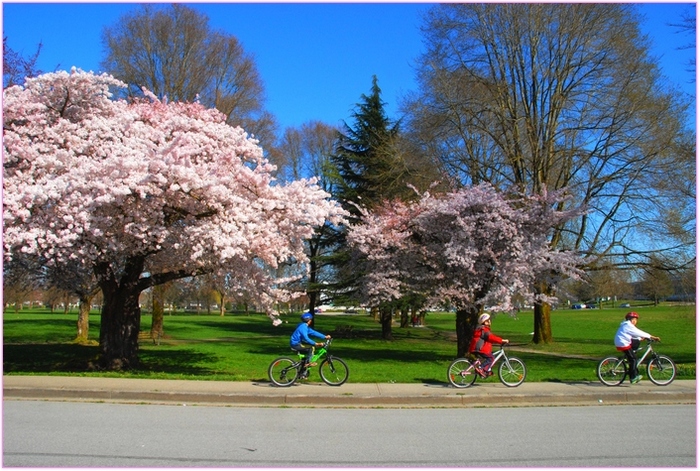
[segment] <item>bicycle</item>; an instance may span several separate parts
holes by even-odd
[[[284,387],[288,387],[294,384],[297,380],[309,378],[309,369],[305,367],[305,354],[299,353],[296,360],[289,357],[280,357],[274,360],[270,365],[268,369],[268,375],[271,382],[277,386]],[[322,380],[327,384],[331,386],[339,386],[343,384],[347,381],[349,374],[349,370],[347,364],[341,359],[328,353],[332,339],[327,339],[324,343],[312,357],[311,362],[317,362],[325,355],[319,366],[319,372]]]
[[[505,351],[505,345],[501,345],[501,349],[494,353],[493,369],[498,361],[503,359],[498,368],[498,376],[501,383],[508,387],[516,387],[523,383],[527,372],[524,362],[518,358],[514,357],[508,357]],[[454,387],[461,388],[466,388],[472,386],[479,375],[477,368],[482,364],[480,359],[472,361],[466,358],[458,358],[452,362],[448,368],[447,376],[449,381]]]
[[[670,384],[675,378],[676,374],[676,367],[674,362],[667,356],[656,353],[652,347],[652,339],[647,339],[647,347],[643,354],[637,360],[637,367],[640,368],[642,364],[649,355],[651,355],[646,368],[647,375],[650,381],[656,385],[663,386]],[[629,366],[624,356],[619,357],[609,356],[600,361],[597,368],[597,376],[602,383],[608,386],[615,386],[620,385],[629,374]]]

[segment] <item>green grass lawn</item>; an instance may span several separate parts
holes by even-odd
[[[139,352],[144,368],[124,373],[87,371],[85,365],[99,355],[97,345],[74,345],[77,314],[50,313],[45,310],[20,311],[17,315],[8,309],[3,315],[4,363],[4,374],[48,374],[240,381],[267,381],[267,367],[274,357],[291,354],[287,339],[298,322],[297,315],[282,316],[286,323],[274,328],[267,317],[259,314],[195,315],[165,315],[164,337],[158,345],[149,340],[142,341]],[[321,315],[316,318],[315,329],[335,336],[331,351],[348,362],[351,382],[408,382],[445,383],[447,366],[455,358],[457,348],[454,336],[455,316],[450,313],[429,313],[424,327],[393,328],[394,341],[382,341],[380,324],[367,315]],[[552,313],[553,344],[532,345],[533,312],[521,312],[514,317],[503,314],[494,316],[492,328],[497,335],[510,339],[514,346],[508,351],[523,360],[528,368],[527,381],[596,381],[595,369],[599,358],[617,353],[611,339],[628,309],[607,309],[598,310],[557,310]],[[633,307],[640,315],[639,328],[662,338],[662,342],[656,345],[657,350],[671,357],[679,366],[679,378],[695,379],[696,337],[695,306]],[[90,321],[90,338],[96,344],[99,334],[100,314],[92,313]],[[142,330],[149,331],[151,318],[147,313],[142,319]],[[333,334],[347,326],[352,326],[351,334],[344,336]],[[319,379],[315,371],[310,379]]]

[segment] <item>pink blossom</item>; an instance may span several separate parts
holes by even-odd
[[[446,302],[458,308],[475,305],[488,305],[510,310],[516,294],[527,301],[534,301],[534,282],[541,277],[579,277],[579,259],[574,253],[552,250],[548,243],[551,228],[578,214],[579,209],[563,212],[552,209],[563,197],[560,193],[533,197],[505,197],[487,183],[438,196],[426,194],[417,203],[387,202],[372,214],[365,211],[362,224],[351,228],[347,239],[358,254],[358,265],[362,264],[364,272],[362,291],[366,302],[371,305],[394,300],[410,293],[424,294],[432,305],[438,305]],[[543,298],[539,301],[556,301]]]
[[[239,127],[227,126],[224,115],[195,103],[167,103],[146,92],[145,98],[129,102],[114,99],[112,93],[126,86],[109,75],[97,75],[74,69],[28,79],[24,87],[15,86],[4,91],[4,242],[6,255],[14,248],[46,256],[50,263],[63,263],[78,256],[90,265],[107,262],[116,274],[130,257],[144,257],[144,274],[194,273],[229,269],[233,266],[251,276],[257,286],[267,286],[265,298],[272,302],[275,295],[273,270],[285,261],[308,262],[303,245],[316,228],[330,219],[341,223],[343,211],[311,178],[281,185],[273,176],[274,167],[264,158],[262,148]]]

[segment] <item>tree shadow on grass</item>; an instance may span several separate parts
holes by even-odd
[[[4,373],[20,372],[25,373],[51,373],[58,372],[73,373],[89,371],[89,364],[97,359],[99,352],[98,346],[63,343],[44,344],[27,343],[19,344],[3,345],[3,369]]]
[[[37,374],[60,373],[87,373],[96,371],[93,365],[97,363],[99,352],[99,346],[62,343],[52,344],[20,344],[3,346],[3,373],[28,373]],[[156,372],[161,373],[189,375],[207,375],[212,374],[212,370],[193,365],[200,364],[213,363],[215,358],[211,355],[185,350],[172,350],[168,351],[141,351],[139,357],[142,365],[129,371],[133,374]]]
[[[199,352],[188,350],[165,351],[159,350],[145,352],[143,350],[139,355],[141,363],[140,367],[133,372],[144,372],[163,373],[181,375],[210,375],[215,372],[210,369],[195,365],[200,364],[215,363],[215,356]]]

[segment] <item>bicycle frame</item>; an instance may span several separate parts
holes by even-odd
[[[503,344],[500,349],[494,353],[494,360],[491,366],[491,370],[496,372],[501,383],[508,387],[515,387],[520,385],[525,379],[527,370],[523,361],[515,357],[508,357]],[[474,384],[478,376],[484,377],[488,377],[479,366],[483,363],[480,358],[474,360],[463,357],[454,360],[449,366],[447,372],[448,382],[458,388],[464,388],[469,387]],[[500,361],[500,365],[496,366]]]
[[[311,362],[316,362],[322,357],[327,354],[330,342],[326,341],[323,346],[319,347],[318,353],[316,352],[316,348],[312,346],[312,355]],[[302,353],[297,352],[300,362],[304,359],[306,355]],[[303,370],[303,365],[302,368]]]
[[[643,355],[637,359],[637,360],[636,364],[638,368],[641,366],[649,354],[650,353],[652,353],[652,358],[654,358],[655,354],[652,347],[652,342],[648,341],[647,342],[647,347]],[[623,359],[625,358],[624,356]]]
[[[278,386],[290,386],[295,383],[298,379],[304,379],[308,378],[310,369],[306,367],[306,353],[301,353],[297,351],[297,360],[292,357],[280,357],[274,360],[268,368],[268,375],[272,383]],[[347,364],[340,358],[330,355],[329,348],[332,339],[327,339],[317,352],[313,346],[311,361],[313,363],[319,361],[319,373],[323,381],[327,384],[333,386],[339,386],[347,381],[349,370]]]
[[[640,371],[643,367],[642,364],[647,363],[646,372],[649,380],[656,385],[664,386],[671,383],[674,379],[676,375],[676,367],[672,360],[668,356],[657,353],[653,348],[651,339],[647,339],[647,344],[646,348],[636,360],[636,366]],[[616,386],[621,384],[630,373],[630,365],[627,359],[626,355],[622,356],[610,356],[602,359],[599,363],[596,372],[599,379],[602,383],[608,386]],[[637,351],[642,350],[639,347]]]
[[[505,357],[505,362],[508,363],[508,358],[503,347],[501,344],[501,348],[493,354],[494,358],[493,362],[491,366],[492,371],[497,364],[500,359]],[[477,357],[477,358],[474,363],[476,367],[476,365],[480,366],[482,362],[480,357]]]

